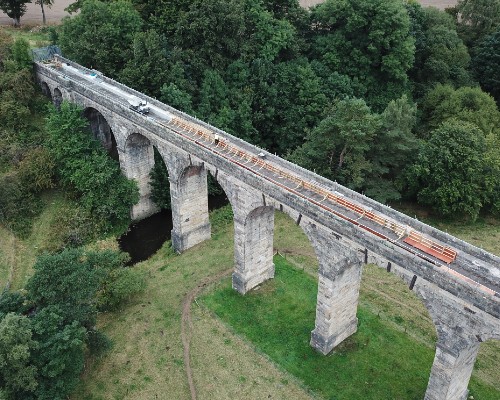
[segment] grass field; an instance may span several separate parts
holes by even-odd
[[[271,323],[270,327],[259,325],[264,341],[257,340],[224,316],[220,319],[204,305],[206,301],[199,297],[192,305],[191,348],[190,358],[198,399],[232,399],[241,398],[264,399],[291,399],[326,398],[337,391],[351,390],[347,381],[327,389],[318,389],[324,379],[327,387],[341,364],[343,369],[352,361],[371,378],[351,386],[360,386],[373,396],[380,389],[378,380],[384,380],[389,387],[383,390],[397,397],[371,397],[405,399],[422,398],[432,362],[436,333],[426,309],[399,279],[376,267],[368,266],[364,269],[360,303],[360,334],[346,343],[339,364],[329,364],[334,356],[324,357],[315,354],[307,345],[314,325],[314,309],[317,267],[312,248],[299,228],[286,216],[277,212],[275,246],[286,258],[286,266],[279,266],[277,277],[243,298],[230,290],[228,280],[206,289],[206,295],[213,299],[214,309],[233,310],[232,317],[246,322],[244,326],[263,320]],[[212,240],[201,244],[181,255],[174,255],[167,244],[149,260],[134,266],[147,275],[148,285],[146,292],[134,298],[118,312],[100,315],[99,326],[113,339],[114,347],[104,358],[88,360],[82,381],[72,399],[190,399],[184,368],[181,334],[181,317],[183,298],[203,280],[233,266],[233,242],[232,225],[225,211],[217,211],[211,216],[214,229]],[[492,400],[500,397],[500,347],[498,343],[489,342],[482,345],[471,386],[476,400]],[[324,368],[334,374],[315,378],[315,383],[308,382],[300,370],[308,370],[314,376]],[[389,342],[398,344],[379,359],[378,352]],[[411,365],[400,370],[393,366],[407,363]],[[277,346],[285,337],[291,340],[281,347]],[[371,344],[369,352],[363,353],[365,343]],[[272,309],[275,303],[281,303],[284,308]],[[373,373],[367,363],[377,365]],[[352,359],[350,347],[357,350]],[[421,362],[420,370],[411,369]],[[406,387],[402,379],[413,383]],[[250,308],[242,305],[254,301]]]

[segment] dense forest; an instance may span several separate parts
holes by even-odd
[[[60,46],[64,55],[213,125],[382,202],[410,201],[427,207],[440,217],[473,220],[481,213],[500,215],[500,0],[460,0],[455,8],[444,11],[422,7],[413,0],[328,0],[308,11],[301,8],[297,0],[146,0],[118,1],[80,0],[71,6],[80,13],[49,29],[52,42]],[[92,136],[80,109],[64,102],[59,110],[50,105],[34,85],[28,42],[0,33],[0,223],[20,238],[29,234],[34,217],[41,211],[41,193],[56,188],[64,192],[70,207],[58,219],[49,253],[39,257],[25,291],[4,291],[0,297],[0,399],[65,399],[74,388],[83,367],[85,354],[99,354],[110,346],[108,339],[95,328],[97,312],[115,308],[122,300],[144,288],[144,279],[132,269],[122,269],[127,256],[114,251],[88,250],[82,246],[98,238],[124,233],[129,223],[129,207],[138,200],[138,186],[121,175],[119,166]],[[167,181],[165,167],[158,161],[152,174],[154,188],[164,187]],[[169,204],[156,190],[158,204]]]
[[[266,1],[222,0],[169,2],[166,8],[162,2],[136,0],[131,2],[83,1],[79,15],[65,21],[53,34],[65,55],[229,132],[382,202],[402,199],[416,201],[431,208],[440,215],[476,218],[480,211],[500,213],[500,178],[498,89],[494,74],[498,74],[498,30],[500,26],[500,2],[465,1],[449,12],[422,7],[415,1],[404,2],[400,0],[328,1],[306,12],[295,0]]]

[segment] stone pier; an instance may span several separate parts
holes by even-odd
[[[434,361],[425,397],[425,400],[463,400],[467,399],[468,391],[467,387],[470,379],[480,344],[475,337],[464,337],[454,334],[440,334],[438,340]]]
[[[266,206],[262,206],[252,210],[244,219],[235,218],[234,222],[235,234],[235,270],[232,276],[232,282],[233,288],[242,294],[244,294],[266,280],[274,277],[273,248],[274,224],[274,207]]]
[[[358,319],[356,317],[362,270],[361,263],[356,252],[339,244],[334,237],[328,237],[328,233],[320,233],[320,236],[316,235],[317,241],[312,243],[316,249],[320,249],[319,254],[319,279],[316,312],[315,328],[311,334],[311,346],[321,353],[326,355],[346,338],[356,332]]]
[[[203,165],[191,165],[184,169],[182,173],[177,177],[169,171],[171,200],[173,227],[171,235],[172,239],[172,244],[175,250],[180,253],[206,240],[210,239],[211,235],[211,227],[209,219],[208,206],[207,173]]]
[[[118,153],[120,161],[120,165],[123,173],[127,178],[135,180],[138,185],[140,197],[138,203],[132,206],[131,211],[131,220],[141,220],[155,213],[159,210],[151,198],[150,173],[154,165],[154,152],[153,147],[147,138],[139,134],[134,133],[128,136],[125,145],[125,150],[123,151],[118,148]]]

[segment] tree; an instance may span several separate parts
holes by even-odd
[[[97,311],[96,294],[99,289],[102,278],[103,270],[96,268],[100,265],[90,261],[88,255],[83,253],[83,249],[68,249],[53,255],[43,255],[38,258],[34,266],[35,273],[30,279],[26,287],[30,301],[40,310],[52,306],[58,306],[58,313],[65,325],[77,320],[80,325],[90,328],[94,325]]]
[[[484,38],[484,40],[480,42],[476,48],[472,64],[473,71],[481,86],[484,90],[488,92],[494,97],[498,104],[500,104],[500,30]]]
[[[412,35],[415,39],[415,62],[409,73],[414,89],[414,93],[417,97],[421,97],[437,83],[448,84],[457,87],[471,84],[468,69],[470,59],[468,51],[457,33],[455,23],[449,14],[432,7],[423,7],[415,2],[405,4],[410,15]]]
[[[109,76],[117,77],[119,72],[123,69],[127,62],[133,58],[133,42],[135,34],[142,29],[142,21],[139,15],[130,2],[122,0],[104,3],[98,0],[85,0],[79,14],[71,18],[65,18],[60,28],[59,39],[59,45],[66,56],[86,66],[97,69]]]
[[[372,141],[381,124],[379,116],[373,114],[364,101],[360,99],[346,99],[335,103],[325,119],[321,121],[317,127],[310,132],[305,143],[291,154],[291,160],[306,168],[313,170],[323,176],[355,189],[363,188],[367,172],[371,170],[371,163],[368,156]]]
[[[0,0],[0,8],[8,17],[13,19],[14,24],[15,28],[20,26],[20,21],[21,17],[25,14],[26,10],[26,3],[32,2],[29,0]]]
[[[374,137],[368,157],[372,166],[367,176],[364,189],[366,195],[384,203],[388,201],[399,200],[401,196],[401,190],[403,186],[403,174],[407,166],[411,164],[415,152],[418,148],[418,142],[412,131],[415,125],[417,108],[406,96],[399,99],[391,101],[381,115],[381,127]]]
[[[383,110],[389,101],[398,98],[407,91],[408,83],[407,71],[411,68],[414,58],[414,39],[410,33],[410,20],[402,2],[397,0],[367,0],[363,1],[353,0],[328,0],[313,9],[311,16],[312,36],[311,57],[324,64],[329,70],[359,81],[360,85],[354,95],[365,98],[367,102],[377,110]]]
[[[155,30],[149,30],[145,32],[137,32],[134,37],[132,49],[132,56],[126,63],[125,67],[119,74],[120,81],[125,84],[149,95],[155,97],[160,96],[160,89],[165,82],[169,81],[170,69],[170,62],[168,59],[168,45],[164,36],[160,35]]]
[[[138,201],[139,197],[138,188],[136,182],[128,179],[122,175],[118,162],[110,158],[99,142],[93,138],[88,128],[88,123],[81,115],[81,110],[77,107],[64,102],[61,106],[60,111],[52,108],[47,119],[47,131],[49,135],[48,145],[50,153],[53,158],[62,184],[76,195],[81,206],[92,214],[96,222],[101,222],[101,234],[106,234],[123,232],[127,227],[130,220],[130,207]]]
[[[469,48],[472,48],[486,36],[496,31],[500,26],[500,0],[459,0],[455,9],[458,27],[458,31]]]
[[[177,24],[181,18],[182,14],[188,11],[189,7],[192,2],[191,0],[133,0],[132,2],[135,8],[140,14],[142,18],[146,23],[148,27],[160,32],[169,38],[173,36],[175,32]]]
[[[448,85],[437,85],[434,89],[428,92],[421,104],[421,113],[423,131],[421,133],[421,137],[428,137],[428,132],[436,128],[449,119],[455,119],[469,122],[474,124],[481,129],[485,136],[492,132],[500,132],[500,113],[493,98],[478,87],[462,87],[456,90]]]
[[[480,210],[488,201],[484,190],[485,170],[484,156],[487,149],[484,134],[478,127],[471,123],[449,119],[433,131],[429,140],[423,143],[416,162],[410,169],[409,178],[410,188],[417,193],[419,203],[431,206],[441,215],[451,217],[460,217],[467,214],[473,221],[478,215]]]
[[[46,25],[46,18],[44,6],[48,6],[50,8],[52,5],[54,0],[36,0],[35,3],[35,4],[39,4],[41,7],[42,15],[43,25]]]
[[[33,328],[34,334],[39,344],[33,355],[33,359],[38,371],[38,385],[35,393],[38,400],[63,400],[67,398],[78,382],[80,374],[83,369],[84,363],[85,330],[76,320],[68,322],[59,306],[49,306],[37,312],[33,319]]]
[[[38,344],[32,337],[32,328],[30,320],[26,317],[12,313],[8,313],[5,317],[0,320],[0,391],[10,399],[24,399],[29,398],[31,393],[37,388],[37,369],[32,363],[31,357]]]
[[[315,127],[324,115],[327,105],[327,98],[323,91],[321,81],[305,59],[283,62],[276,65],[273,69],[271,85],[274,87],[276,95],[271,104],[275,115],[268,120],[268,125],[263,132],[271,132],[267,146],[269,150],[282,155],[293,150],[303,144],[308,131]]]
[[[190,63],[197,78],[201,79],[206,68],[213,69],[221,73],[233,62],[240,60],[247,62],[257,59],[270,62],[293,58],[300,51],[295,28],[286,19],[278,19],[263,7],[262,3],[244,0],[236,0],[228,2],[223,0],[196,0],[191,3],[189,10],[181,15],[177,25],[175,36],[175,43],[182,48],[183,59]]]
[[[492,212],[497,215],[500,215],[500,135],[491,133],[486,137],[487,149],[484,160],[486,166],[485,168],[484,185],[485,195],[488,200],[488,204]]]

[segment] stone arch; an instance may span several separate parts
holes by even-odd
[[[48,84],[44,81],[41,82],[41,87],[42,93],[46,96],[52,101],[52,96],[50,88]]]
[[[99,140],[110,156],[114,159],[118,160],[118,153],[116,139],[108,121],[103,114],[98,110],[90,106],[85,108],[83,112],[83,116],[89,121],[89,127],[95,139]]]
[[[57,109],[60,109],[60,107],[63,101],[63,96],[61,91],[59,88],[55,88],[53,92],[53,96],[52,97],[54,105]]]

